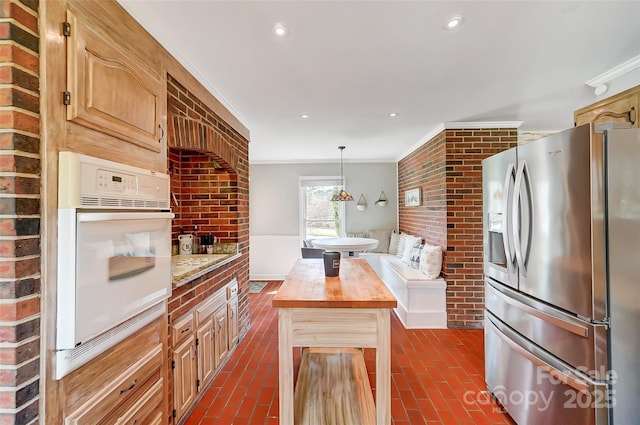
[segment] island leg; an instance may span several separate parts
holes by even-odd
[[[278,312],[278,336],[279,346],[278,350],[279,358],[279,425],[294,425],[294,402],[293,367],[292,324],[292,309],[280,308]]]
[[[387,309],[377,309],[377,333],[376,356],[376,421],[377,425],[391,425],[391,413],[390,409],[391,403],[391,359],[390,322],[390,311]]]

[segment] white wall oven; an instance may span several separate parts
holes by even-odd
[[[141,328],[166,312],[166,299],[171,293],[171,219],[174,215],[169,212],[169,175],[70,152],[61,152],[59,158],[57,298],[56,379],[59,379]]]

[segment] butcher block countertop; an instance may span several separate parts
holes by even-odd
[[[340,263],[340,272],[338,277],[325,277],[323,259],[299,259],[290,272],[272,301],[272,306],[278,308],[397,308],[397,302],[395,298],[373,270],[365,259],[342,259]]]

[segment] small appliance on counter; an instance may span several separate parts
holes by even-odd
[[[183,234],[178,236],[179,248],[179,255],[189,255],[193,253],[193,234]]]
[[[201,253],[204,254],[212,254],[213,252],[213,246],[216,238],[209,234],[206,235],[202,235],[200,238]]]

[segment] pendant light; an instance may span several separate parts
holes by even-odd
[[[343,170],[343,151],[345,148],[345,146],[339,146],[338,148],[340,151],[340,179],[341,187],[339,191],[332,196],[331,201],[353,201],[354,199],[352,195],[344,189]]]

